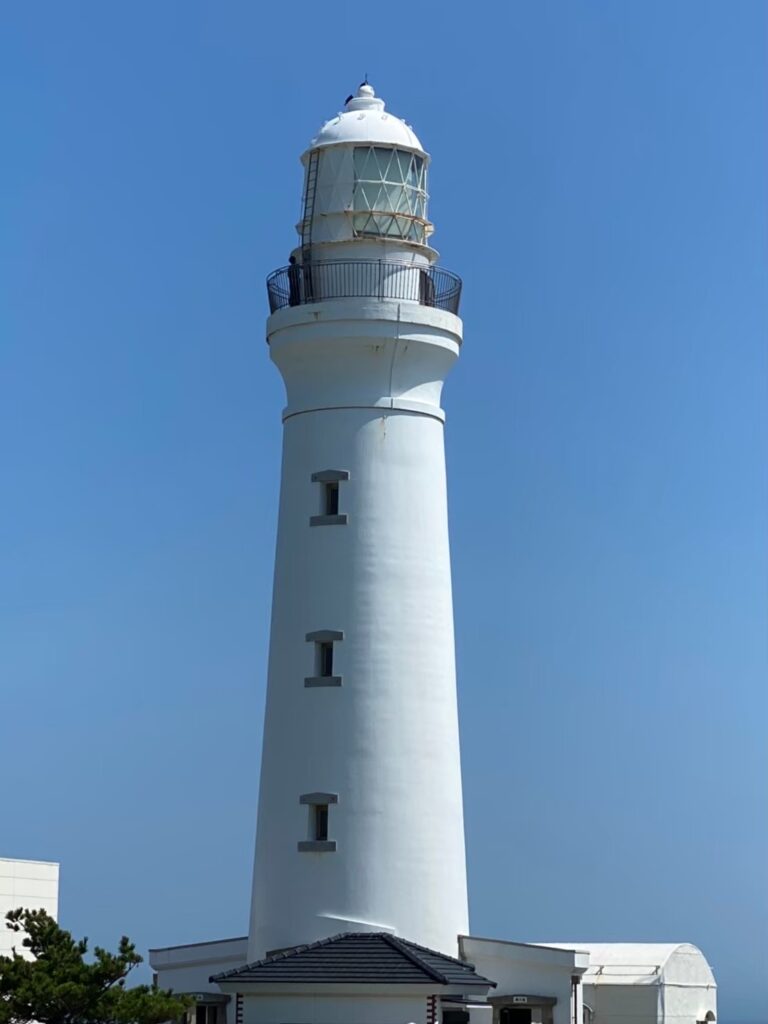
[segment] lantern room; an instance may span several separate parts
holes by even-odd
[[[462,281],[454,274],[437,265],[438,253],[428,244],[433,228],[428,219],[428,195],[427,178],[429,157],[409,124],[390,113],[367,80],[347,100],[343,110],[321,128],[302,157],[304,176],[301,217],[296,227],[300,242],[291,254],[289,265],[273,272],[266,280],[271,313],[285,308],[332,300],[370,298],[408,301],[458,314]]]
[[[344,110],[323,126],[301,159],[305,170],[301,220],[297,226],[301,249],[295,254],[303,262],[350,257],[349,244],[354,243],[354,255],[386,258],[419,253],[427,263],[436,256],[427,244],[433,228],[427,218],[427,170],[429,159],[411,128],[403,121],[385,110],[385,104],[365,81],[346,102]]]

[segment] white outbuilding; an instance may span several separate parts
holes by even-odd
[[[712,970],[702,952],[694,945],[687,943],[566,943],[553,945],[589,953],[589,965],[583,977],[584,1024],[703,1024],[716,1021],[716,984]]]
[[[5,922],[5,916],[9,911],[21,908],[33,910],[43,909],[56,920],[58,913],[59,877],[59,864],[55,862],[0,858],[0,955],[9,956],[14,948],[22,955],[28,955],[22,944],[23,936],[8,929]]]

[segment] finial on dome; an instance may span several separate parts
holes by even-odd
[[[384,103],[380,98],[376,97],[375,91],[368,81],[367,76],[357,89],[355,94],[347,99],[345,106],[346,111],[380,110],[384,110]]]

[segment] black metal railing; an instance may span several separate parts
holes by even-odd
[[[267,279],[270,312],[302,304],[356,297],[406,300],[458,314],[462,284],[458,276],[442,268],[390,260],[359,259],[350,260],[318,261],[306,264],[292,264],[272,272]]]

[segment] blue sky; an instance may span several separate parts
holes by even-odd
[[[768,7],[755,1],[415,3],[90,2],[4,4],[0,68],[4,96],[0,250],[0,417],[4,494],[0,509],[0,739],[5,767],[0,855],[61,860],[61,918],[102,944],[127,931],[142,947],[245,933],[247,920],[277,499],[282,387],[264,348],[265,274],[286,261],[299,208],[300,151],[366,72],[391,109],[412,122],[432,155],[431,211],[444,264],[465,277],[465,349],[445,393],[472,927],[476,934],[527,940],[690,940],[702,946],[717,971],[723,1021],[767,1017],[766,612],[766,239]]]

